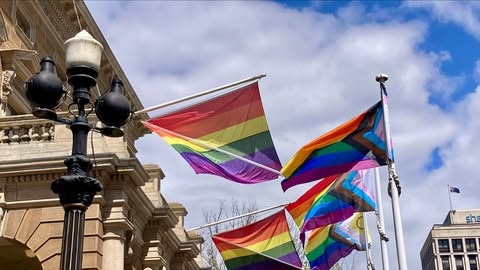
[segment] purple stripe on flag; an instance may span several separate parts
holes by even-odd
[[[326,215],[316,216],[310,218],[306,220],[304,224],[302,226],[301,232],[305,232],[310,230],[339,222],[345,220],[350,217],[352,216],[355,211],[356,210],[352,207],[347,207],[349,208],[345,208],[328,212]]]
[[[310,182],[324,178],[328,176],[342,173],[346,172],[372,168],[379,166],[378,162],[370,159],[366,159],[359,162],[352,162],[336,166],[328,167],[321,167],[311,170],[309,170],[301,174],[295,175],[295,173],[289,178],[281,182],[282,187],[284,191],[291,187],[296,185]],[[315,179],[313,180],[307,180],[309,179]]]
[[[265,269],[286,270],[299,269],[299,268],[277,261],[265,257],[265,260],[260,262],[255,263],[246,265],[241,267],[234,268],[234,270],[256,270]]]
[[[190,165],[197,174],[212,174],[219,175],[225,178],[239,183],[250,184],[259,183],[263,182],[268,179],[274,179],[279,176],[277,174],[240,160],[234,160],[238,163],[232,163],[237,167],[226,167],[222,168],[205,157],[195,153],[181,153],[181,155]]]
[[[355,246],[347,247],[340,243],[336,242],[328,246],[325,251],[324,255],[316,259],[310,261],[310,265],[312,266],[311,270],[328,270],[339,260],[349,255],[353,250]]]
[[[301,260],[300,262],[299,259],[298,255],[296,251],[292,252],[279,258],[280,261],[289,262],[287,263],[300,267],[302,266]]]
[[[276,160],[271,160],[271,156],[275,154],[276,152],[275,148],[271,147],[272,148],[267,148],[260,151],[255,152],[255,153],[242,156],[242,157],[246,159],[251,160],[262,165],[269,167],[276,170],[280,170],[281,168],[281,164],[274,161]],[[246,163],[247,162],[237,159],[231,159],[233,160],[226,161],[222,163],[216,163],[220,166],[228,168],[232,167],[237,166],[242,163]]]

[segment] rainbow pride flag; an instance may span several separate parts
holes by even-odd
[[[349,255],[354,249],[361,251],[366,250],[366,240],[364,228],[363,213],[354,213],[356,214],[344,221],[334,224],[318,228],[312,231],[309,236],[307,244],[305,248],[306,255],[310,265],[310,270],[327,270],[334,266],[340,259]]]
[[[323,179],[313,186],[306,192],[295,201],[288,204],[285,208],[290,214],[299,228],[301,228],[304,222],[305,217],[315,202],[320,197],[327,193],[330,187],[334,184],[338,177],[338,175],[334,175]]]
[[[269,269],[282,270],[301,269],[302,265],[292,240],[286,218],[284,209],[266,218],[246,226],[222,233],[212,236],[212,239],[224,260],[228,270],[248,270]]]
[[[383,120],[383,107],[380,101],[363,113],[355,117],[327,133],[321,136],[302,147],[281,170],[282,175],[286,178],[281,182],[282,187],[284,191],[293,186],[321,179],[328,176],[363,169],[386,165],[388,158],[386,151],[385,136],[385,130]]]
[[[213,174],[240,183],[250,184],[262,182],[278,178],[281,164],[275,149],[267,123],[261,99],[257,82],[214,98],[165,115],[154,118],[144,123],[146,127],[155,132],[181,154],[197,174]]]
[[[338,177],[333,184],[329,186],[327,191],[319,194],[313,202],[305,215],[303,223],[300,229],[303,232],[327,225],[342,221],[352,216],[356,212],[365,212],[374,211],[376,207],[374,191],[374,178],[372,170],[362,170],[343,174]]]

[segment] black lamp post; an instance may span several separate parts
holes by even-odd
[[[73,133],[72,155],[66,158],[64,162],[67,167],[67,174],[53,181],[50,188],[60,197],[60,202],[65,210],[60,270],[82,270],[82,262],[85,212],[92,202],[95,194],[103,189],[102,185],[99,180],[89,176],[89,172],[92,168],[92,163],[87,156],[87,135],[92,130],[111,137],[123,137],[123,131],[119,128],[126,123],[131,116],[130,103],[123,94],[123,83],[117,78],[112,79],[112,87],[110,91],[97,99],[94,105],[96,116],[106,125],[100,129],[88,122],[88,115],[93,110],[86,108],[90,103],[90,88],[96,85],[103,46],[84,30],[65,42],[66,50],[66,62],[68,82],[73,88],[72,101],[68,108],[73,119],[59,117],[54,110],[63,102],[66,93],[60,80],[55,73],[55,64],[51,57],[44,57],[40,62],[41,70],[26,82],[26,94],[33,107],[33,114],[38,117],[53,120],[68,125]]]

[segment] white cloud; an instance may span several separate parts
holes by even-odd
[[[220,85],[265,72],[268,76],[260,81],[260,88],[271,132],[281,159],[284,163],[304,144],[373,105],[379,98],[379,87],[375,80],[377,73],[387,73],[391,124],[397,167],[403,190],[400,198],[409,268],[420,269],[419,251],[433,222],[442,222],[448,210],[447,183],[472,187],[475,181],[467,181],[477,176],[473,168],[465,164],[474,164],[477,159],[475,153],[480,144],[475,141],[478,128],[474,121],[467,121],[478,114],[480,98],[476,92],[466,97],[461,104],[451,104],[452,110],[445,111],[429,103],[431,93],[448,97],[457,86],[451,78],[441,73],[439,66],[442,61],[450,60],[446,51],[428,52],[418,50],[428,30],[428,24],[419,20],[378,22],[352,19],[350,13],[364,19],[362,6],[349,6],[337,14],[321,14],[309,9],[293,10],[271,2],[255,1],[217,1],[205,2],[183,1],[88,1],[88,5],[121,65],[145,106],[151,106],[196,93]],[[138,142],[138,155],[142,162],[159,164],[167,175],[162,184],[162,192],[169,201],[179,201],[187,207],[189,214],[186,220],[187,228],[201,225],[202,208],[211,209],[222,199],[256,200],[260,209],[290,201],[306,190],[307,186],[297,186],[285,194],[281,191],[279,180],[257,185],[240,185],[213,176],[195,175],[178,154],[155,135],[148,135]],[[387,232],[392,240],[389,244],[390,262],[395,269],[396,259],[390,201],[387,195],[385,168],[382,168],[382,188]],[[433,172],[426,171],[425,166],[432,151],[438,147],[446,165]],[[458,199],[458,206],[472,208],[475,195],[468,193]],[[378,240],[373,219],[372,223],[376,266],[381,265]],[[433,82],[443,82],[432,89]]]
[[[443,22],[457,24],[464,28],[464,30],[476,38],[480,40],[480,2],[476,1],[407,1],[405,4],[410,7],[423,8],[429,10],[435,15],[437,19]]]
[[[475,82],[480,82],[480,60],[478,60],[475,62],[475,66],[473,72],[473,78],[477,81]]]

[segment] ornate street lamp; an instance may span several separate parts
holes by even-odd
[[[73,119],[59,117],[54,110],[64,101],[66,93],[61,81],[56,74],[54,61],[49,57],[44,57],[40,63],[40,72],[32,76],[25,84],[27,97],[33,106],[32,112],[35,116],[56,121],[68,125],[73,133],[72,154],[63,161],[67,167],[67,174],[53,181],[50,188],[60,197],[60,202],[65,210],[60,270],[82,270],[82,262],[85,212],[92,202],[95,194],[103,189],[102,185],[99,180],[89,176],[89,172],[92,168],[92,163],[87,156],[87,135],[92,130],[111,137],[122,137],[124,132],[120,129],[131,117],[130,103],[123,94],[123,83],[117,78],[112,79],[112,87],[110,91],[97,99],[94,105],[96,115],[103,123],[105,127],[99,128],[88,122],[88,116],[92,109],[85,108],[90,104],[90,88],[96,85],[96,81],[100,65],[103,46],[84,30],[65,42],[68,83],[73,87],[72,98],[72,103],[68,105],[68,109]]]

